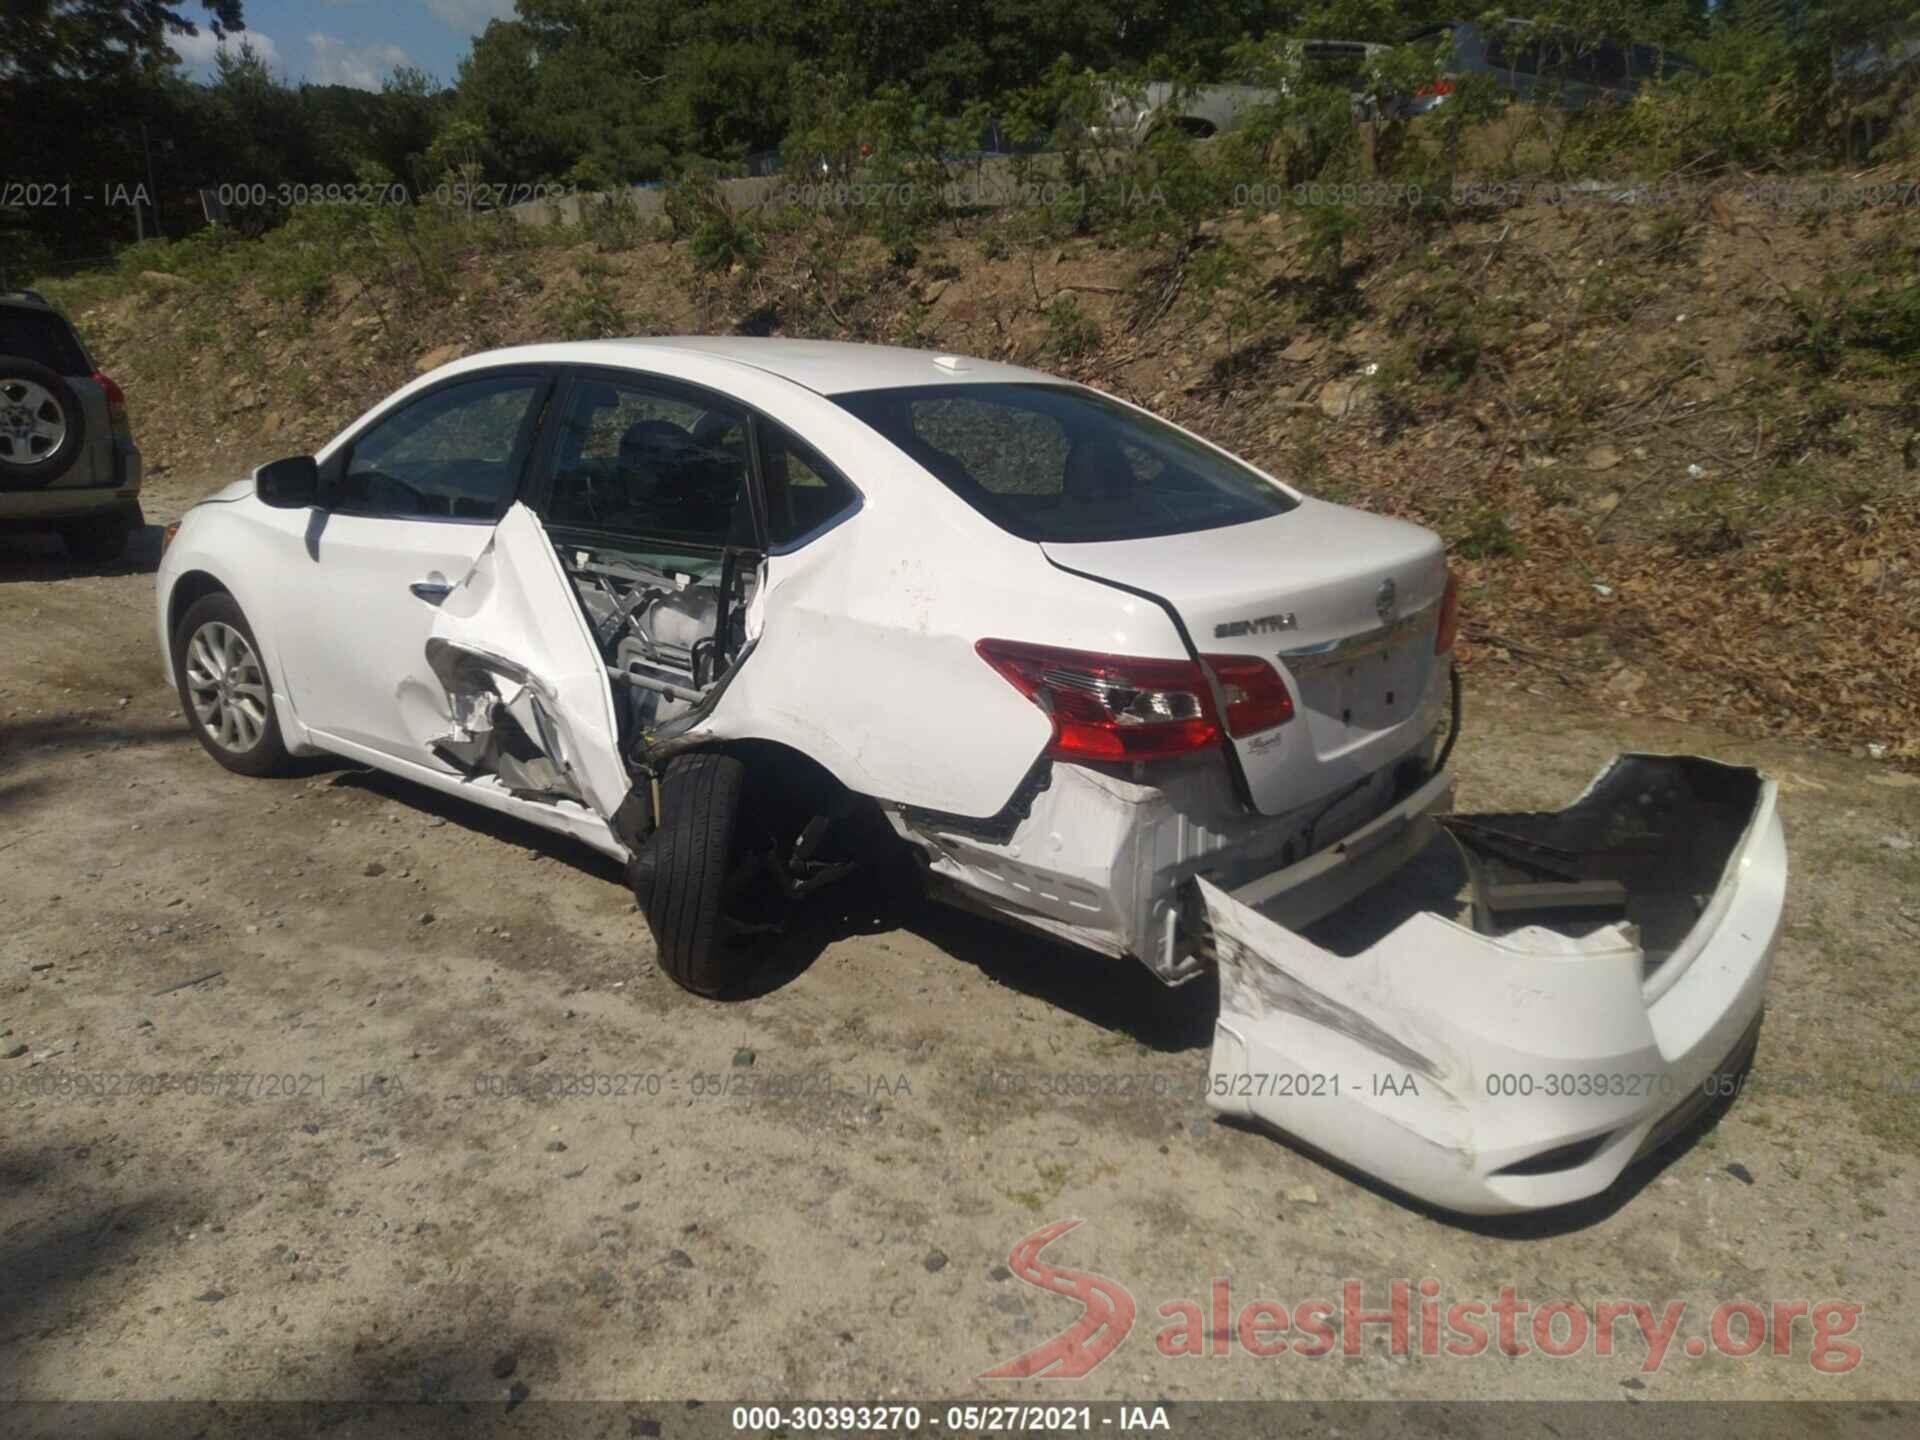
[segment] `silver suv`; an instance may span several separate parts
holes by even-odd
[[[34,291],[0,291],[0,521],[55,528],[76,560],[103,562],[118,558],[144,522],[139,501],[142,458],[132,439],[124,395],[116,384],[95,366],[70,323]]]

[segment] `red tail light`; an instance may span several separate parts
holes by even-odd
[[[1453,93],[1455,87],[1453,79],[1443,77],[1429,84],[1418,87],[1414,93],[1417,98],[1432,98],[1445,96]]]
[[[1449,572],[1440,606],[1434,644],[1434,654],[1443,654],[1451,651],[1457,638],[1459,618],[1458,578]]]
[[[1210,686],[1199,665],[1191,661],[1127,657],[990,639],[976,643],[977,654],[1052,718],[1055,734],[1047,753],[1057,758],[1076,760],[1144,760],[1191,753],[1218,742],[1222,729]],[[1227,702],[1227,734],[1242,736],[1268,729],[1292,717],[1292,702],[1279,675],[1263,659],[1247,656],[1207,656]]]
[[[1220,683],[1226,703],[1227,732],[1237,738],[1259,733],[1289,721],[1294,714],[1291,695],[1273,667],[1260,657],[1241,655],[1208,655],[1203,658]]]
[[[124,430],[128,420],[125,395],[119,386],[103,372],[96,370],[92,376],[93,381],[100,386],[106,398],[110,424],[116,431]]]

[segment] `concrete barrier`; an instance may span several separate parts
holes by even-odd
[[[947,201],[958,208],[995,209],[1026,203],[1048,203],[1044,185],[1057,183],[1062,157],[1047,152],[1024,157],[996,154],[948,163]],[[899,187],[864,180],[833,180],[798,171],[764,176],[724,178],[714,182],[722,200],[736,212],[798,203],[808,208],[835,209],[835,202],[858,204],[897,203]],[[666,215],[666,185],[655,183],[615,191],[587,192],[532,201],[508,207],[508,212],[519,222],[534,225],[576,224],[596,207],[625,206],[640,218]],[[1030,189],[1020,181],[1014,167],[1023,158],[1039,185]]]

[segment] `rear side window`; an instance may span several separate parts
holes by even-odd
[[[1529,28],[1523,24],[1492,29],[1482,32],[1482,56],[1486,65],[1493,69],[1515,73],[1536,74],[1539,68],[1539,41],[1532,36]]]
[[[1143,538],[1216,528],[1261,519],[1295,508],[1294,498],[1249,468],[1162,422],[1085,389],[1045,384],[979,384],[871,390],[833,397],[1003,529],[1028,540],[1063,543]]]
[[[64,319],[52,312],[10,305],[0,305],[0,353],[29,359],[67,377],[80,377],[92,374],[92,367],[71,328]]]
[[[861,499],[856,489],[813,448],[782,427],[767,421],[762,426],[762,452],[770,548],[777,550],[792,547],[851,512]]]
[[[1548,77],[1597,86],[1622,87],[1628,83],[1626,52],[1619,45],[1603,40],[1588,45],[1580,43],[1573,36],[1554,34],[1544,41],[1541,73]]]
[[[1301,68],[1305,77],[1313,83],[1340,85],[1356,89],[1366,81],[1367,50],[1361,43],[1319,42],[1309,41],[1304,45],[1301,57]]]

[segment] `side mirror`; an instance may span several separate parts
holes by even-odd
[[[256,495],[261,502],[271,507],[293,509],[306,508],[319,503],[319,475],[317,463],[311,455],[301,455],[278,460],[259,467],[255,473]]]

